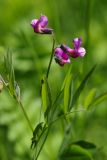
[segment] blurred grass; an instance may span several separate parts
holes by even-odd
[[[15,69],[16,78],[20,85],[22,92],[22,99],[27,112],[32,121],[34,128],[37,123],[40,105],[41,105],[40,98],[40,80],[42,76],[46,71],[50,55],[52,43],[52,40],[50,36],[39,35],[35,34],[30,26],[30,21],[35,18],[39,18],[40,14],[46,14],[49,18],[49,26],[55,29],[56,44],[65,43],[71,46],[71,42],[74,37],[82,37],[84,46],[88,46],[88,52],[86,58],[82,59],[76,59],[72,60],[72,71],[76,80],[77,80],[79,84],[84,75],[91,66],[98,62],[98,66],[94,74],[85,89],[83,95],[80,99],[84,100],[84,97],[91,88],[97,88],[97,92],[98,96],[102,92],[107,90],[106,80],[107,76],[106,72],[107,68],[107,59],[106,57],[107,47],[106,43],[107,39],[107,0],[101,0],[88,1],[80,0],[62,0],[61,2],[56,0],[38,0],[36,1],[32,0],[28,1],[24,0],[0,0],[0,71],[3,72],[3,57],[8,47],[12,48],[13,54],[13,61]],[[5,90],[0,95],[0,151],[1,149],[0,159],[5,160],[17,160],[21,159],[26,160],[31,158],[30,141],[31,136],[29,129],[26,125],[26,122],[20,110],[16,104],[11,98]],[[107,154],[106,152],[107,148],[107,140],[106,136],[107,130],[106,120],[107,114],[106,101],[98,106],[92,111],[93,112],[83,116],[79,116],[80,120],[75,122],[76,123],[75,127],[76,135],[75,139],[83,138],[88,139],[103,147],[102,152],[103,159],[106,160]],[[55,126],[57,136],[53,137],[51,133],[40,158],[40,160],[47,159],[54,160],[62,139],[62,128],[58,132],[59,128]],[[53,98],[57,91],[59,88],[69,66],[69,64],[63,68],[59,67],[53,60],[50,76],[49,75],[50,84],[52,84]],[[88,2],[92,2],[90,10]],[[97,160],[102,158],[99,155]]]

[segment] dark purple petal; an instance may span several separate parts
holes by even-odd
[[[44,34],[52,34],[53,30],[54,29],[46,28],[41,28],[41,33]]]
[[[66,45],[62,44],[61,44],[60,48],[65,52],[67,53],[72,52],[72,49]]]
[[[35,19],[31,21],[31,24],[34,29],[34,32],[42,34],[52,34],[53,30],[54,29],[48,28],[46,28],[46,27],[48,23],[48,18],[44,15],[42,15],[42,17],[41,15],[39,19]]]
[[[68,60],[69,58],[68,54],[64,52],[61,48],[60,49],[59,47],[55,49],[55,56],[59,59]]]
[[[76,49],[80,48],[80,47],[82,43],[82,39],[80,38],[76,38],[73,40],[74,48]]]
[[[43,28],[47,26],[48,22],[48,18],[47,17],[43,15],[44,16],[41,16],[39,20],[38,20],[41,27],[42,28],[43,26]]]
[[[57,47],[56,49],[55,47],[55,56],[60,59],[62,57],[63,51],[61,48]]]
[[[70,63],[70,60],[68,55],[59,47],[55,48],[55,51],[54,56],[55,60],[58,64],[62,66],[67,63]]]
[[[64,60],[68,60],[69,58],[68,53],[67,55],[64,51],[62,54],[62,59]]]

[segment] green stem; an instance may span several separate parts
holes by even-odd
[[[52,51],[49,63],[46,75],[47,80],[48,79],[50,68],[51,66],[54,53],[55,40],[53,35],[53,40]]]
[[[55,39],[54,39],[54,35],[52,35],[52,38],[53,38],[53,44],[52,44],[52,53],[51,53],[51,57],[50,57],[49,65],[48,65],[48,69],[47,69],[46,77],[48,80],[49,72],[50,72],[51,64],[52,64],[53,55],[54,55],[54,46],[55,46]],[[37,160],[40,154],[41,151],[46,141],[49,132],[49,128],[42,144],[41,144],[41,146],[36,156],[35,160]],[[43,135],[45,133],[45,129],[43,133]],[[40,113],[40,117],[41,117],[41,113]],[[41,112],[41,111],[40,111]]]
[[[33,133],[33,128],[27,114],[25,110],[24,109],[22,102],[17,99],[17,97],[15,97],[15,98],[22,110],[26,119],[31,130]],[[1,75],[0,74],[0,78],[6,87],[8,88],[8,83],[5,82]]]
[[[27,114],[24,108],[22,103],[20,102],[18,102],[23,112],[26,119],[28,123],[29,127],[33,133],[33,128]]]
[[[48,118],[48,122],[51,122],[54,116],[55,112],[57,108],[57,104],[54,108],[54,104],[55,105],[57,101],[60,97],[62,93],[62,91],[60,91],[57,95],[52,105],[52,107],[50,111],[49,117]]]
[[[47,137],[49,132],[49,128],[48,127],[47,133],[41,146],[39,150],[35,160],[37,160],[43,147],[47,139]],[[44,130],[43,134],[44,134],[46,130]]]
[[[55,119],[56,120],[51,121],[49,125],[51,128],[51,125],[55,123],[57,121],[63,118],[68,116],[73,113],[85,111],[88,111],[84,109],[80,109],[82,110],[77,110],[73,111],[63,114]]]
[[[41,146],[36,156],[35,160],[37,160],[44,145],[47,139],[47,138],[50,128],[52,125],[53,124],[58,120],[66,116],[68,116],[73,113],[78,112],[85,111],[87,110],[77,110],[70,112],[62,115],[54,120],[49,124],[48,128],[45,128],[48,129],[45,137],[42,144],[41,145]],[[44,131],[41,136],[43,136],[43,135],[46,131],[45,129]]]

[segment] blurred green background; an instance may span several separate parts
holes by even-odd
[[[64,43],[70,46],[74,37],[82,37],[83,41],[83,45],[87,50],[87,56],[83,59],[71,59],[72,71],[78,84],[87,72],[94,64],[99,63],[96,70],[89,81],[81,97],[80,105],[84,104],[85,97],[92,88],[96,89],[98,95],[107,91],[107,52],[107,0],[60,0],[62,1],[54,0],[13,0],[0,0],[0,72],[3,73],[3,58],[8,48],[10,48],[12,52],[16,78],[20,86],[23,104],[31,120],[34,128],[36,126],[39,116],[39,110],[41,105],[40,90],[40,82],[41,78],[46,71],[48,64],[52,46],[52,40],[51,36],[43,35],[36,35],[30,25],[31,20],[35,18],[39,18],[41,13],[47,15],[49,19],[49,26],[54,29],[55,32],[56,44]],[[31,138],[32,136],[23,114],[18,106],[8,93],[5,89],[0,95],[0,160],[28,160],[32,159],[32,151],[30,150]],[[98,145],[99,149],[99,154],[96,154],[97,160],[107,160],[107,100],[97,106],[88,113],[86,114],[78,113],[78,123],[77,121],[74,128],[75,132],[75,140],[86,139]],[[63,129],[56,124],[52,132],[49,137],[40,157],[39,160],[55,160],[60,146],[63,134],[62,133]],[[53,97],[60,87],[64,77],[70,65],[63,67],[58,66],[53,60],[51,71],[49,78],[53,93]]]

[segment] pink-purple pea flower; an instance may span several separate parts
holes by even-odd
[[[67,46],[62,44],[61,47],[61,48],[69,54],[69,56],[73,58],[82,57],[86,54],[86,50],[82,47],[81,48],[82,40],[81,38],[75,38],[73,41],[74,48],[72,49]]]
[[[60,44],[60,47],[55,48],[54,56],[57,63],[62,66],[67,63],[70,63],[70,57],[75,58],[79,57],[83,57],[86,53],[86,50],[82,47],[81,46],[82,42],[81,38],[75,38],[73,41],[74,48],[72,49],[66,45],[62,44],[61,46]]]
[[[70,63],[70,59],[68,54],[62,49],[60,48],[62,47],[59,47],[55,48],[54,56],[55,60],[60,66],[64,66],[64,64],[69,63]]]
[[[48,28],[47,29],[48,22],[48,18],[44,15],[42,15],[42,17],[41,15],[39,19],[33,19],[31,22],[31,26],[33,27],[34,31],[34,32],[42,34],[52,34],[53,30],[54,29]]]
[[[86,51],[82,46],[81,48],[82,40],[81,38],[75,38],[73,41],[74,49],[70,52],[69,53],[71,57],[75,58],[80,57],[84,57],[86,53]]]

